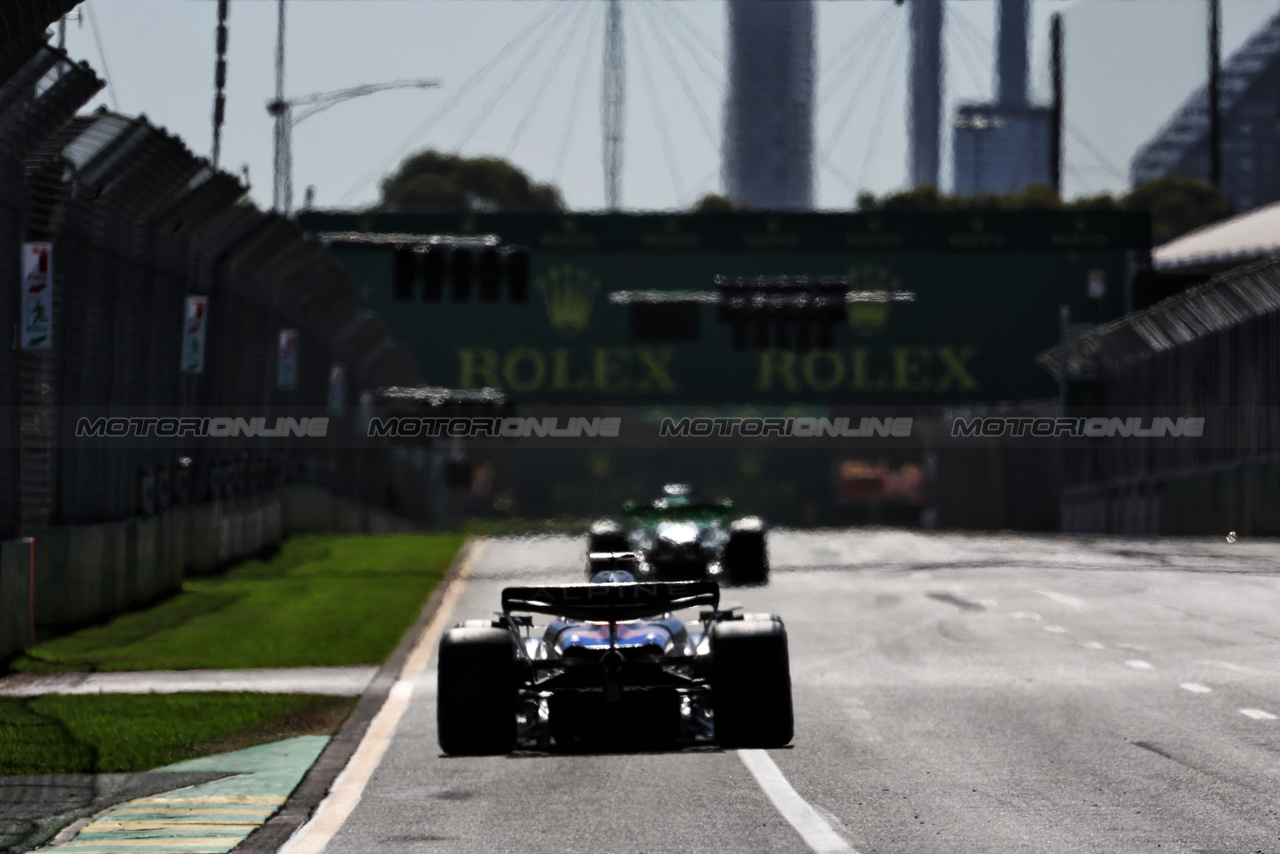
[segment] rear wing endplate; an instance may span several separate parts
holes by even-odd
[[[658,615],[686,608],[705,606],[717,609],[719,602],[719,587],[716,581],[612,583],[608,584],[578,584],[536,587],[515,587],[503,589],[502,606],[505,613],[522,612],[539,613],[571,619],[604,622],[636,619]]]

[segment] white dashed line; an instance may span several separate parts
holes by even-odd
[[[741,760],[756,780],[766,795],[782,815],[799,833],[810,849],[818,854],[858,854],[831,827],[793,788],[765,750],[753,749],[744,749],[737,752]]]
[[[1151,670],[1155,668],[1150,663],[1140,660],[1129,660],[1125,663],[1134,669],[1143,670]]]
[[[1053,633],[1066,633],[1067,631],[1066,627],[1056,626],[1045,626],[1044,629],[1045,631]]]
[[[1276,720],[1277,716],[1262,710],[1256,709],[1239,709],[1240,713],[1255,720]]]
[[[1180,687],[1192,693],[1207,693],[1212,692],[1210,688],[1201,684],[1188,682],[1189,683],[1181,683]]]
[[[1095,641],[1081,642],[1082,647],[1093,650],[1098,650],[1105,649],[1105,647],[1102,643]]]
[[[1084,602],[1079,598],[1047,590],[1035,590],[1036,593],[1078,611],[1083,609]]]
[[[1034,612],[1017,611],[1010,615],[1014,619],[1028,619],[1038,621],[1042,619],[1041,614]]]

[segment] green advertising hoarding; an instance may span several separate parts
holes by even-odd
[[[527,302],[479,302],[474,288],[466,302],[423,300],[418,292],[398,300],[394,289],[394,245],[366,246],[335,241],[330,250],[396,338],[410,347],[429,383],[460,388],[499,387],[524,404],[716,405],[938,405],[1040,398],[1055,395],[1055,385],[1032,359],[1059,338],[1059,305],[1070,305],[1075,322],[1115,319],[1125,310],[1127,282],[1148,257],[1149,218],[1144,213],[1033,213],[628,215],[307,213],[298,222],[310,234],[496,234],[504,244],[526,247],[532,253]],[[844,276],[856,290],[907,290],[917,295],[914,304],[851,304],[829,350],[734,349],[732,332],[710,304],[699,306],[694,340],[650,340],[634,337],[630,307],[609,302],[609,293],[626,290],[712,291],[716,274]],[[1090,277],[1107,283],[1101,298],[1088,295]]]

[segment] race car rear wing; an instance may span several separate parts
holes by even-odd
[[[515,587],[503,589],[502,599],[503,613],[523,612],[540,613],[572,619],[603,622],[628,620],[654,616],[686,608],[708,606],[714,609],[719,605],[719,585],[714,581],[685,581],[681,582],[651,582],[596,584],[577,584],[537,587]]]

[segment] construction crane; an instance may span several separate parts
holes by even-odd
[[[436,79],[416,79],[362,85],[326,93],[318,93],[292,98],[277,98],[267,103],[267,110],[276,120],[276,150],[273,201],[273,208],[287,215],[291,214],[292,200],[292,172],[291,139],[293,126],[335,105],[349,100],[392,89],[416,88],[423,89],[440,87],[440,81]]]

